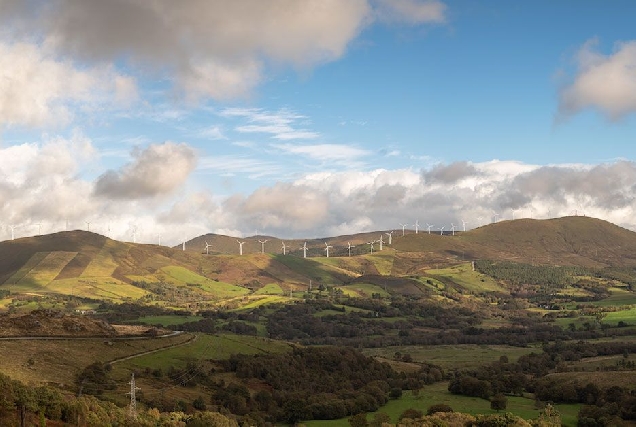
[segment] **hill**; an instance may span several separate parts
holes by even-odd
[[[139,300],[151,303],[176,304],[197,304],[199,308],[205,308],[224,300],[240,298],[273,284],[288,290],[305,290],[309,284],[342,285],[354,282],[380,284],[379,277],[422,275],[427,271],[477,259],[504,260],[527,264],[596,267],[636,267],[636,233],[601,220],[587,217],[565,217],[547,220],[524,219],[500,222],[456,234],[394,233],[391,246],[385,231],[310,240],[280,240],[270,236],[256,236],[245,239],[244,256],[238,255],[238,243],[235,237],[210,234],[186,242],[186,250],[155,245],[118,242],[93,233],[78,230],[0,242],[0,288],[21,295],[67,295],[109,300],[117,302]],[[379,239],[382,234],[386,239],[381,252],[377,241],[372,255],[370,241]],[[307,242],[307,258],[303,257],[302,245]],[[325,243],[330,245],[330,257],[326,258]],[[209,254],[205,253],[205,242],[211,245]],[[286,255],[282,254],[282,242],[286,245]],[[260,241],[266,241],[263,254]]]

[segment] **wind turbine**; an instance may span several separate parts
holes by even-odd
[[[135,226],[133,226],[132,234],[133,236],[133,243],[136,243],[136,237],[137,227]]]
[[[456,228],[454,224],[452,223],[451,224],[451,228],[452,234],[454,237],[455,233],[455,228]]]
[[[14,232],[15,228],[17,228],[21,226],[19,225],[11,225],[9,226],[11,229],[11,240],[14,240]]]
[[[325,246],[326,256],[328,259],[329,255],[329,248],[333,248],[333,246],[327,244],[327,242],[325,242]]]
[[[462,219],[461,222],[462,220],[463,230],[465,233],[466,229],[466,221]]]
[[[379,239],[378,241],[380,245],[380,246],[379,250],[382,251],[383,249],[383,235],[381,234]]]
[[[159,234],[157,235],[158,239],[158,245],[161,246],[161,236],[162,238],[161,234]]]
[[[237,239],[237,241],[239,244],[239,255],[243,255],[243,244],[245,243],[244,241],[242,242]]]
[[[353,244],[352,246],[350,242],[348,242],[348,255],[350,258],[351,254],[351,248],[355,247]]]
[[[282,241],[283,256],[284,255],[286,255],[286,246],[284,241]]]
[[[427,223],[428,234],[431,234],[431,228],[435,225],[433,224],[429,224]]]
[[[498,220],[499,215],[498,213],[494,213],[494,222],[497,223],[497,218]]]
[[[205,241],[205,245],[206,255],[209,255],[209,248],[211,245],[206,242]]]
[[[414,225],[415,229],[415,234],[418,234],[419,225],[419,221],[417,220],[416,220]]]
[[[259,243],[261,243],[261,247],[262,247],[261,253],[264,253],[264,244],[269,240],[262,240],[264,241],[258,240]]]
[[[91,222],[89,221],[85,221],[85,222],[87,226],[87,231],[90,232],[90,226]]]
[[[369,246],[370,244],[370,252],[372,255],[374,247],[375,246],[373,246],[375,242],[376,241],[372,241],[367,243]]]
[[[186,249],[186,244],[185,237],[182,243],[182,250],[185,251]]]
[[[440,235],[443,235],[443,231],[445,227],[446,226],[442,226],[440,230]]]
[[[388,244],[391,245],[392,243],[392,235],[394,231],[390,231],[385,233],[389,238]]]
[[[40,222],[37,223],[38,227],[38,235],[41,235],[41,229],[42,223]]]
[[[303,250],[303,258],[306,258],[307,256],[307,244],[305,241],[302,248]]]
[[[407,224],[404,224],[400,223],[400,226],[402,226],[402,236],[406,235],[405,234],[405,229],[407,226]]]

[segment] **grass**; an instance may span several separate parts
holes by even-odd
[[[345,294],[356,297],[360,297],[371,298],[373,294],[378,294],[382,297],[388,297],[391,295],[381,287],[377,285],[371,284],[365,284],[361,283],[359,284],[355,284],[344,286],[339,287]]]
[[[188,345],[173,348],[139,357],[120,363],[123,368],[131,370],[148,367],[152,369],[160,368],[165,370],[172,366],[183,368],[189,361],[204,360],[222,360],[227,359],[233,354],[283,353],[292,349],[285,343],[260,337],[225,334],[213,335],[197,334],[197,339]]]
[[[507,293],[507,290],[501,286],[493,279],[476,271],[472,271],[472,267],[471,263],[464,263],[448,268],[427,270],[426,273],[432,276],[442,278],[446,278],[468,290],[476,293],[489,292],[503,292]]]
[[[257,290],[254,294],[259,295],[282,295],[284,292],[280,285],[276,283],[270,283]]]
[[[392,422],[396,423],[401,413],[410,408],[414,408],[426,413],[427,409],[434,404],[442,403],[447,404],[457,411],[473,415],[482,414],[494,414],[498,413],[490,408],[490,402],[483,399],[450,394],[447,390],[448,383],[443,382],[424,387],[416,398],[409,390],[403,394],[402,398],[390,401],[376,412],[385,412],[390,417]],[[507,396],[508,402],[506,412],[510,412],[525,419],[534,419],[539,416],[540,410],[536,408],[534,399],[512,396]],[[575,426],[577,413],[581,405],[554,405],[561,414],[563,426]],[[303,422],[308,427],[349,427],[348,418],[337,420],[317,420]],[[371,421],[374,413],[370,413],[367,418]]]
[[[75,252],[67,252],[57,251],[48,253],[38,264],[34,266],[17,282],[16,287],[23,291],[37,291],[46,286],[58,276],[59,272],[78,254]]]
[[[630,291],[623,288],[613,287],[609,289],[611,293],[610,297],[604,299],[600,301],[592,303],[595,305],[602,306],[611,306],[632,305],[636,305],[636,293]]]
[[[542,350],[535,348],[517,347],[498,345],[471,345],[468,344],[464,345],[411,346],[390,347],[367,349],[362,350],[367,356],[378,356],[389,359],[393,358],[396,352],[403,354],[410,354],[414,362],[425,362],[438,365],[445,369],[451,369],[474,368],[492,362],[497,361],[502,356],[507,356],[510,362],[516,361],[520,356],[528,354],[532,352],[538,353]]]
[[[48,254],[48,252],[37,252],[32,255],[26,263],[4,283],[7,285],[16,284],[23,278],[45,258]]]
[[[119,265],[113,258],[113,252],[117,250],[120,246],[120,244],[114,241],[109,241],[107,240],[102,248],[95,256],[81,274],[81,277],[90,277],[99,276],[97,277],[111,276],[112,274]]]
[[[48,291],[67,295],[73,295],[79,297],[100,298],[112,301],[121,301],[129,299],[137,299],[146,295],[147,291],[120,281],[111,277],[91,277],[93,278],[75,279],[77,278],[70,279],[56,280],[50,283],[47,289]]]
[[[381,252],[377,252],[372,255],[364,255],[364,258],[373,263],[377,270],[380,275],[386,276],[390,275],[393,267],[393,263],[395,258],[395,250],[389,250],[385,249]]]
[[[247,303],[240,306],[237,310],[241,310],[252,309],[264,305],[278,303],[286,303],[290,301],[290,298],[282,295],[267,295],[265,296],[251,297]]]

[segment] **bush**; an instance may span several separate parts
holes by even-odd
[[[441,404],[435,404],[429,407],[427,411],[427,415],[431,415],[435,413],[444,412],[454,412],[452,408],[449,405],[440,403]]]
[[[407,409],[403,412],[402,413],[399,418],[400,422],[403,419],[418,419],[424,416],[423,412],[413,408],[408,408],[410,409]]]

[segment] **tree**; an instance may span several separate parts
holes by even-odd
[[[490,401],[490,405],[491,409],[499,411],[501,410],[505,410],[507,406],[507,398],[502,394],[501,393],[497,393],[492,397]]]
[[[427,415],[431,415],[435,413],[444,412],[453,412],[453,411],[452,407],[446,404],[440,403],[439,404],[435,404],[429,407],[427,411]]]
[[[368,424],[365,413],[360,413],[350,417],[348,420],[351,427],[366,427],[369,425]]]
[[[403,412],[402,413],[399,418],[400,422],[403,419],[418,419],[424,416],[423,412],[413,408],[408,408],[410,409],[407,409]]]

